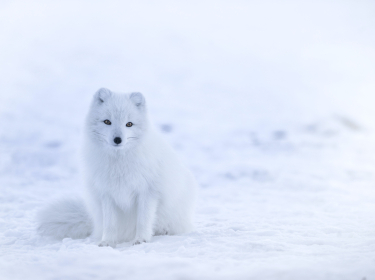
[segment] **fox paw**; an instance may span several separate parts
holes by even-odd
[[[112,242],[106,241],[102,241],[97,245],[100,247],[109,247],[107,246],[114,248],[117,246]]]
[[[132,244],[134,245],[138,245],[144,243],[148,242],[147,241],[143,239],[137,239],[133,241]]]

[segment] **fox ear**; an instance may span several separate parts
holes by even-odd
[[[145,99],[143,95],[141,93],[137,92],[134,92],[130,94],[129,98],[137,107],[141,108],[145,106]]]
[[[108,89],[104,88],[101,88],[95,93],[94,98],[96,99],[101,103],[105,102],[112,94],[112,92]]]

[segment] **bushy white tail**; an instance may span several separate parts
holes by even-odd
[[[90,235],[93,227],[91,219],[87,211],[83,200],[75,198],[64,198],[66,199],[61,199],[52,203],[38,213],[37,219],[38,227],[38,232],[42,235],[49,236],[54,238],[61,239],[68,237],[75,239],[84,238]]]

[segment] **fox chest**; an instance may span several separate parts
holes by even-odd
[[[103,168],[96,170],[94,177],[97,177],[96,183],[96,187],[101,194],[113,198],[120,207],[131,207],[135,202],[139,194],[151,191],[153,179],[150,175],[153,171],[137,166],[119,165],[112,165],[108,164]]]

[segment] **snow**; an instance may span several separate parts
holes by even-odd
[[[375,5],[373,1],[282,1],[160,1],[156,2],[84,1],[2,1],[0,5],[0,74],[2,87],[0,99],[0,279],[314,279],[375,279],[375,113],[373,109],[375,98]],[[200,186],[194,231],[186,235],[154,237],[150,243],[135,246],[125,243],[114,249],[99,247],[89,238],[82,240],[48,240],[35,233],[35,214],[54,198],[79,195],[82,184],[80,169],[80,143],[83,121],[91,96],[100,86],[124,92],[141,91],[146,96],[152,120],[196,176]]]

